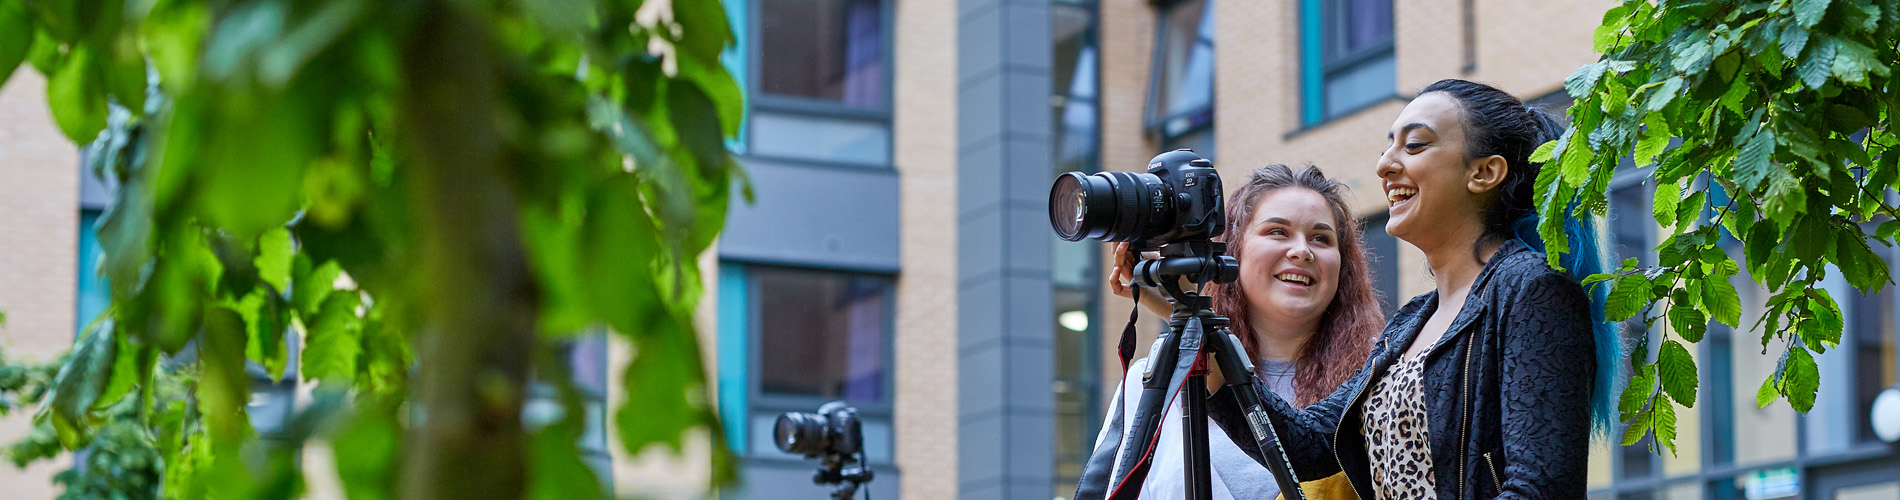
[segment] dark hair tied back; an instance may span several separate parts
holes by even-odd
[[[1498,188],[1496,200],[1483,212],[1486,239],[1505,239],[1515,237],[1517,221],[1536,215],[1535,180],[1543,164],[1530,161],[1530,156],[1539,145],[1557,138],[1565,128],[1556,116],[1544,110],[1527,105],[1511,94],[1488,85],[1457,79],[1445,79],[1432,84],[1421,91],[1420,95],[1441,91],[1458,102],[1462,112],[1462,123],[1466,139],[1466,159],[1474,159],[1497,155],[1505,159],[1509,170]]]

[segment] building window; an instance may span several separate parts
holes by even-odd
[[[849,107],[871,109],[884,108],[887,96],[883,8],[880,0],[759,0],[761,13],[760,54],[760,92],[770,95],[802,98],[840,104]]]
[[[1302,0],[1302,124],[1310,125],[1354,111],[1393,95],[1397,89],[1393,26],[1393,2],[1389,0],[1346,0],[1340,1]]]
[[[860,410],[868,459],[875,463],[890,463],[893,457],[891,345],[894,295],[893,279],[886,275],[730,263],[720,266],[719,397],[731,447],[741,453],[759,457],[784,458],[772,442],[773,423],[780,413],[788,411],[812,412],[825,402],[841,399]]]
[[[757,327],[761,351],[759,380],[761,393],[847,400],[854,403],[887,401],[886,379],[888,374],[883,354],[889,331],[890,315],[888,279],[806,270],[752,268],[751,277],[759,321]]]
[[[1165,6],[1159,16],[1148,117],[1148,128],[1159,136],[1164,149],[1189,148],[1206,157],[1214,157],[1212,136],[1214,83],[1214,36],[1213,9],[1209,0],[1181,0]]]
[[[754,11],[733,17],[749,24],[754,36],[739,36],[757,57],[740,65],[749,65],[752,82],[743,140],[730,146],[751,156],[831,165],[889,167],[891,160],[889,21],[888,0],[753,0]]]
[[[1099,325],[1094,324],[1100,291],[1099,244],[1063,241],[1052,234],[1052,285],[1055,329],[1055,380],[1054,499],[1073,498],[1083,465],[1092,449],[1101,423],[1099,349]],[[1090,0],[1058,0],[1050,5],[1052,36],[1052,111],[1055,118],[1054,174],[1071,171],[1094,172],[1099,169],[1098,66],[1099,57],[1096,6]]]
[[[1650,202],[1648,193],[1651,187],[1640,179],[1624,179],[1609,194],[1608,232],[1605,244],[1609,246],[1611,262],[1619,263],[1628,258],[1636,258],[1641,265],[1648,265],[1654,262],[1650,244],[1656,223],[1650,217]],[[1654,438],[1646,437],[1632,445],[1617,447],[1616,452],[1619,465],[1614,471],[1619,481],[1646,478],[1656,474],[1662,462],[1650,451]],[[1640,318],[1632,318],[1621,326],[1626,345],[1647,346],[1649,333]],[[1678,446],[1696,446],[1696,443],[1678,443]],[[1620,437],[1622,433],[1620,429],[1611,435]],[[1646,351],[1631,356],[1648,356]],[[1633,494],[1644,497],[1647,492]],[[1623,498],[1629,498],[1631,494],[1626,493]]]
[[[101,214],[101,209],[81,209],[78,231],[79,235],[77,265],[78,270],[75,324],[75,333],[80,333],[105,310],[111,299],[105,276],[101,274],[100,264],[103,257],[102,248],[96,233],[96,227]]]
[[[1398,241],[1386,232],[1386,225],[1389,219],[1389,214],[1381,213],[1361,220],[1363,240],[1373,283],[1378,294],[1381,309],[1388,320],[1395,314],[1399,305],[1410,298],[1402,296],[1399,286]]]

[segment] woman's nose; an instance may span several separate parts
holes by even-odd
[[[1390,160],[1390,154],[1384,155],[1378,158],[1378,163],[1375,167],[1375,175],[1380,178],[1386,178],[1397,173],[1398,169],[1396,163]]]

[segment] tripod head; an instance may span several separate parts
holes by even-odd
[[[1196,284],[1215,283],[1232,283],[1237,280],[1239,273],[1239,263],[1233,257],[1225,255],[1227,243],[1213,240],[1190,240],[1162,245],[1159,249],[1162,258],[1138,262],[1132,273],[1141,286],[1165,290],[1174,301],[1177,312],[1183,309],[1194,310],[1211,309],[1211,300],[1194,290],[1184,290],[1180,285],[1181,278]]]

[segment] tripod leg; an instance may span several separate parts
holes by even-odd
[[[1293,472],[1275,431],[1270,423],[1253,376],[1250,362],[1246,360],[1243,349],[1236,337],[1222,329],[1207,336],[1208,347],[1212,352],[1224,375],[1228,390],[1234,394],[1245,413],[1251,432],[1255,438],[1266,465],[1280,487],[1283,499],[1290,500],[1304,500],[1304,493],[1299,487],[1299,481]]]
[[[1187,500],[1212,500],[1211,473],[1211,462],[1209,457],[1206,406],[1207,391],[1205,385],[1205,376],[1196,371],[1194,375],[1190,376],[1184,388],[1183,399],[1187,410],[1183,412],[1184,460]]]

